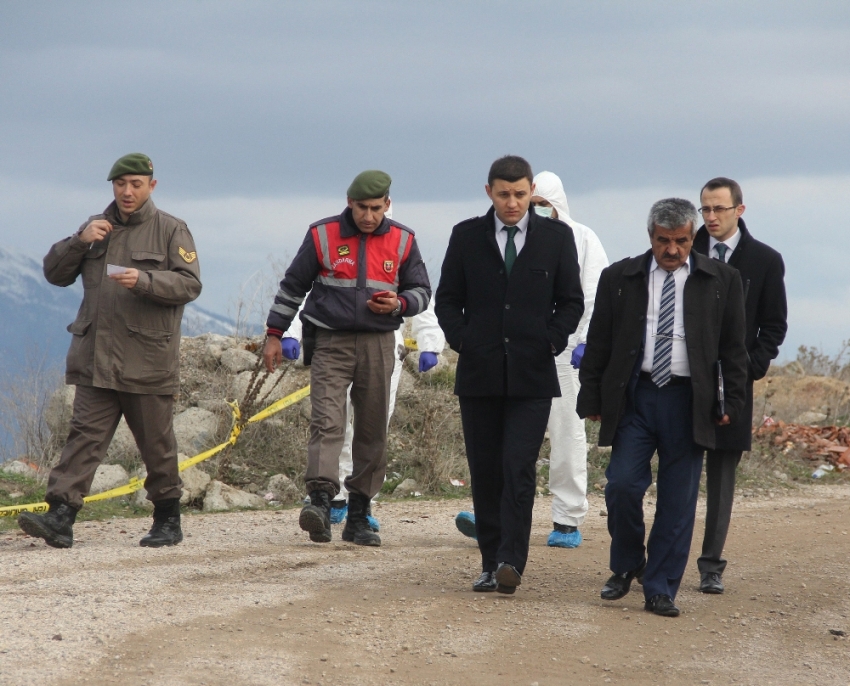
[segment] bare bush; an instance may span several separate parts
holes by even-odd
[[[802,374],[812,376],[821,376],[835,378],[845,381],[850,381],[850,344],[850,340],[845,340],[836,354],[830,355],[818,347],[799,346],[795,362],[795,366]]]
[[[7,370],[0,375],[0,426],[7,440],[0,448],[1,461],[12,459],[24,459],[34,464],[41,470],[50,468],[58,459],[65,436],[57,432],[52,432],[48,422],[48,418],[51,401],[64,386],[60,369],[49,360],[46,354],[36,349],[31,349],[27,353],[23,364],[13,371]],[[66,427],[70,417],[58,417],[55,424]],[[53,405],[54,412],[61,411],[55,399]]]

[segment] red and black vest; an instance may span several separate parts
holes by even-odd
[[[369,234],[359,233],[346,238],[341,235],[341,222],[337,220],[312,226],[311,231],[320,269],[316,282],[327,286],[347,288],[360,286],[374,291],[387,290],[397,292],[399,283],[399,268],[408,256],[412,242],[410,232],[390,222],[389,230],[381,234]]]

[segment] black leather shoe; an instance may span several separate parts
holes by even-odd
[[[645,610],[660,616],[671,617],[677,617],[680,613],[679,609],[668,595],[660,594],[654,596],[645,602]]]
[[[721,580],[721,574],[715,572],[701,573],[701,579],[699,588],[700,592],[708,594],[723,594],[725,588]]]
[[[625,596],[630,590],[631,583],[633,579],[637,578],[639,583],[642,583],[643,573],[646,566],[646,560],[644,560],[638,568],[630,572],[623,574],[613,574],[608,580],[601,591],[600,595],[603,600],[616,600]]]
[[[330,542],[332,538],[330,519],[330,496],[326,491],[316,490],[310,493],[310,503],[305,505],[300,512],[299,525],[301,529],[309,533],[311,542]]]
[[[56,548],[71,548],[73,544],[73,526],[78,511],[65,503],[50,502],[48,512],[42,515],[28,512],[21,513],[18,519],[18,524],[21,529],[30,536],[44,539],[47,545]]]
[[[478,579],[473,584],[473,591],[478,592],[492,592],[497,590],[498,583],[497,581],[495,572],[482,572]]]
[[[521,585],[521,576],[514,566],[508,563],[500,563],[494,576],[495,581],[497,582],[496,591],[505,594],[514,594],[517,586]]]

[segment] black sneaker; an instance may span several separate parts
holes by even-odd
[[[326,491],[316,490],[310,493],[310,503],[305,505],[302,509],[299,518],[299,525],[301,529],[309,533],[311,541],[320,543],[332,541],[332,534],[330,520],[330,496]]]
[[[56,548],[71,548],[73,544],[73,532],[72,528],[78,511],[65,503],[50,502],[48,512],[42,515],[28,512],[20,513],[18,520],[18,525],[24,532],[33,537],[44,539],[47,545]]]

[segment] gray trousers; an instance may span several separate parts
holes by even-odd
[[[123,414],[138,446],[147,471],[146,486],[148,500],[155,501],[182,497],[182,483],[178,473],[177,446],[173,431],[173,412],[174,398],[170,395],[150,395],[120,392],[108,389],[77,385],[69,436],[58,463],[49,476],[46,497],[48,501],[63,502],[79,510],[83,505],[83,498],[88,494],[97,468],[104,458]]]
[[[371,498],[381,489],[386,471],[386,444],[391,377],[395,361],[394,332],[355,332],[318,329],[311,369],[311,399],[312,409],[307,469],[305,479],[307,491],[324,490],[333,497],[340,491],[339,474],[339,459],[347,426],[346,403],[347,388],[351,384],[351,405],[353,410],[352,473],[345,481],[346,490]]]
[[[727,562],[722,556],[730,524],[735,488],[736,470],[742,456],[742,451],[708,450],[706,456],[706,480],[707,502],[705,530],[702,548],[702,553],[697,562],[700,573],[715,573],[722,574],[726,568]]]

